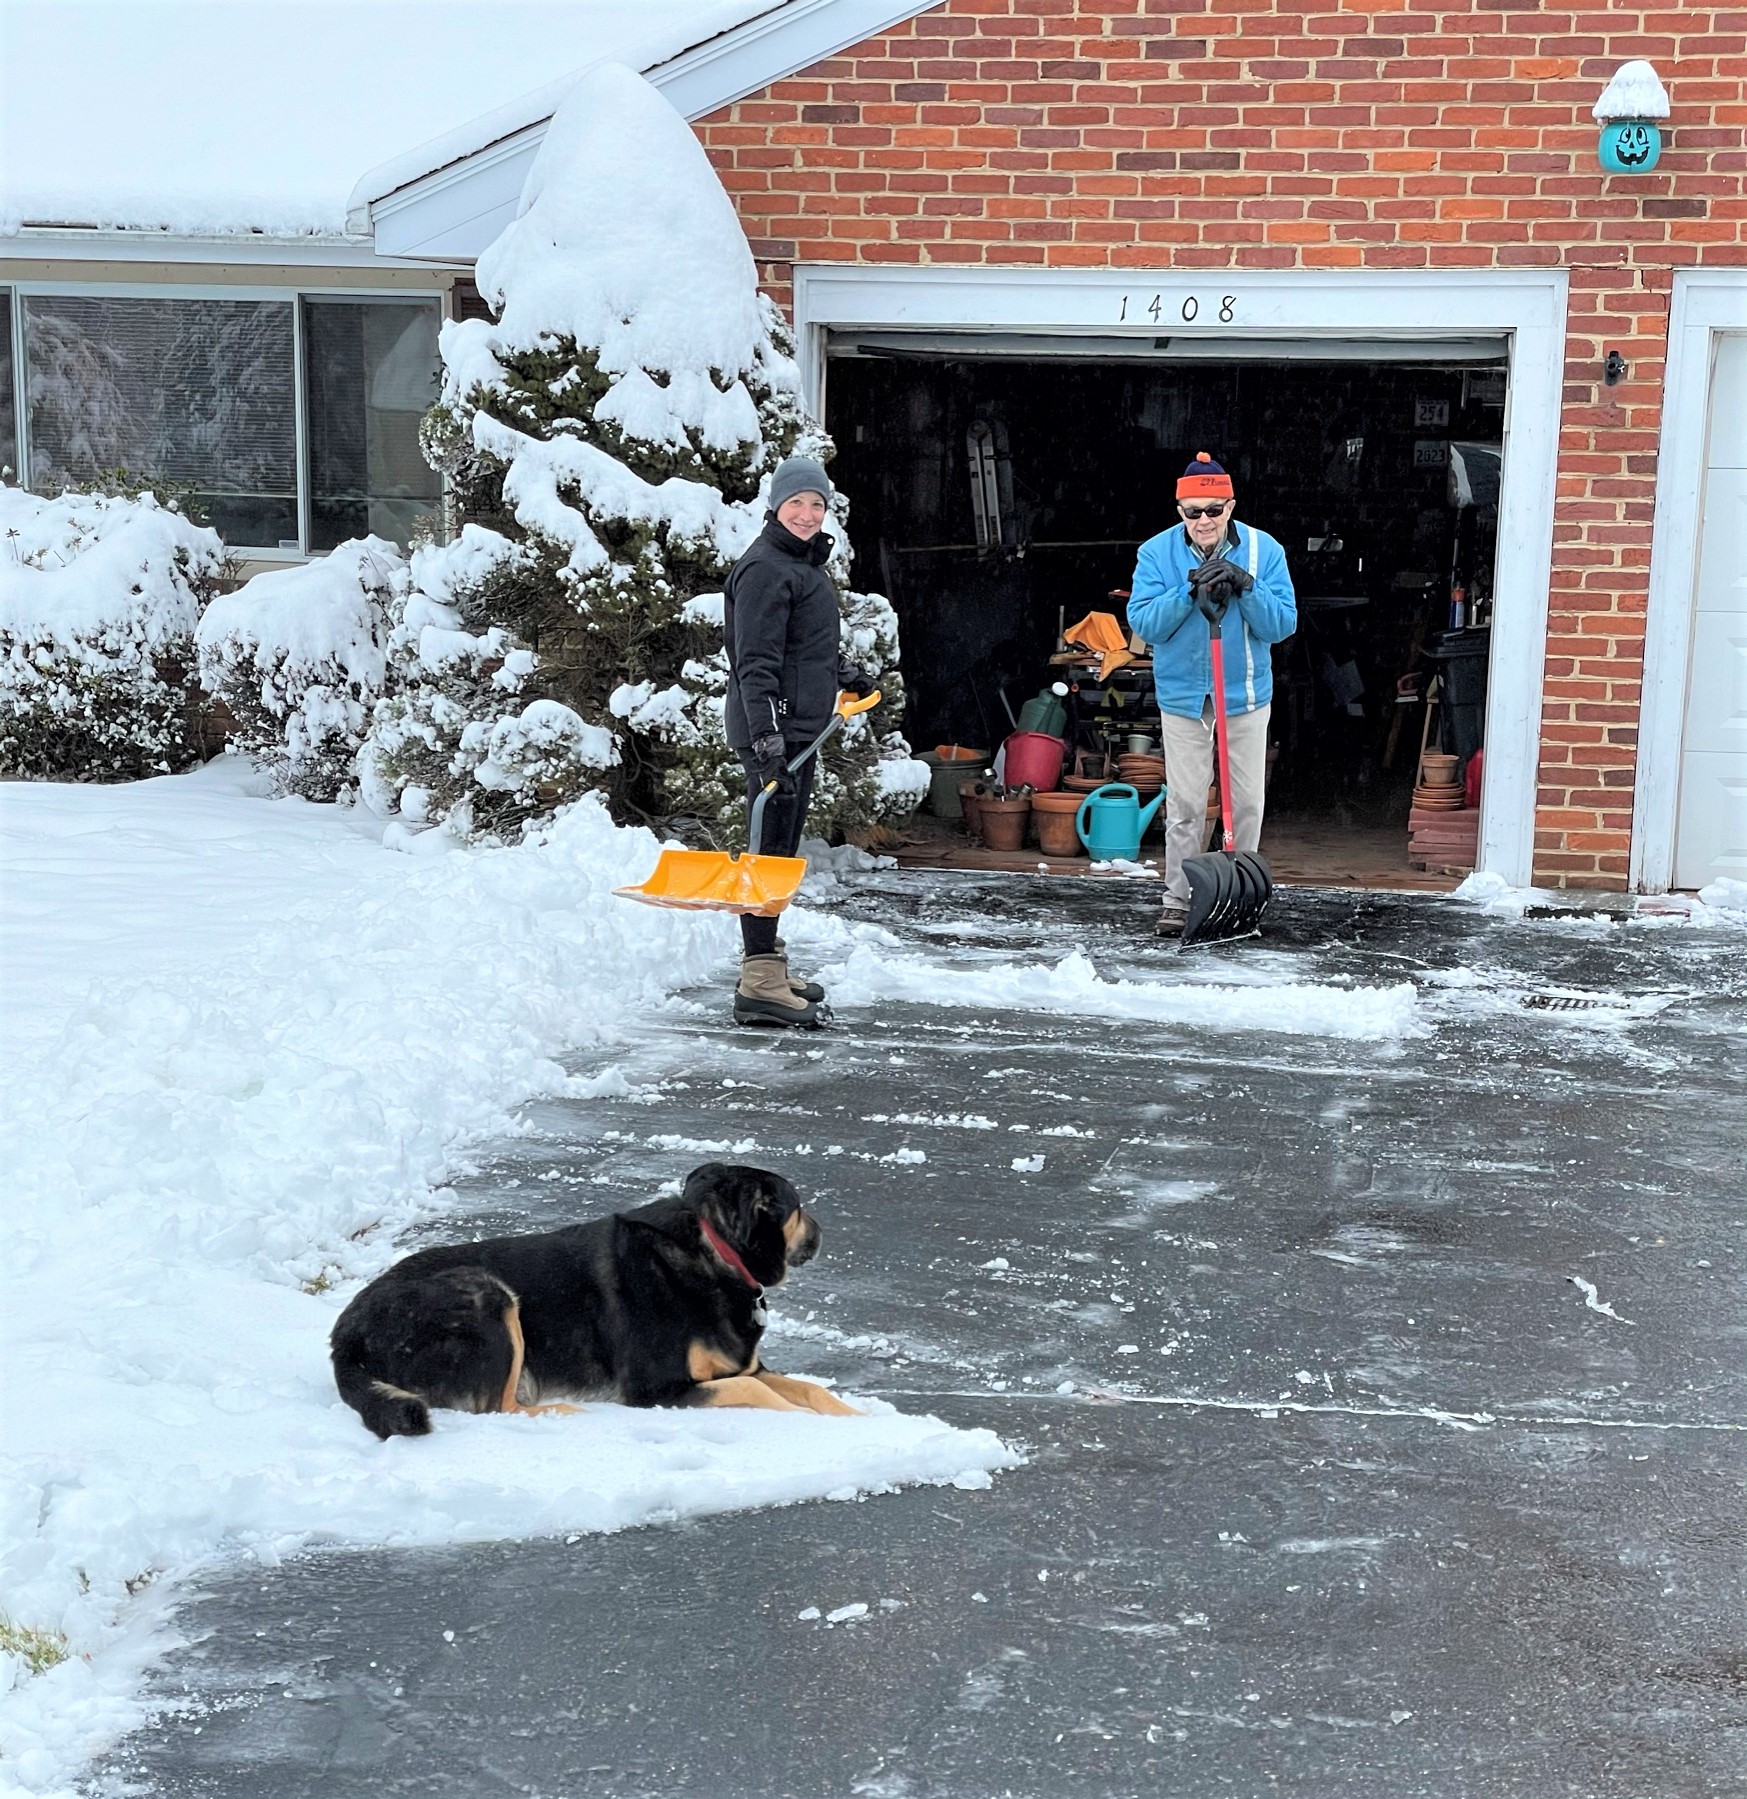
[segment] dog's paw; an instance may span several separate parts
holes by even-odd
[[[805,1391],[798,1396],[809,1409],[818,1414],[834,1416],[858,1416],[863,1414],[839,1398],[827,1388],[812,1382],[800,1382]]]

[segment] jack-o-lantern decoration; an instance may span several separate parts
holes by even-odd
[[[1661,152],[1661,132],[1655,121],[1669,117],[1669,98],[1651,63],[1636,59],[1621,66],[1596,102],[1591,114],[1602,127],[1598,147],[1598,160],[1603,170],[1613,174],[1644,174],[1655,168]]]
[[[1640,118],[1609,122],[1602,128],[1597,154],[1602,168],[1610,173],[1639,174],[1647,172],[1656,166],[1661,152],[1661,132],[1655,123]]]

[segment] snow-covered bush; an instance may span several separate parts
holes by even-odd
[[[51,500],[0,484],[0,774],[59,778],[126,779],[184,768],[198,753],[191,719],[196,622],[226,573],[226,553],[219,538],[144,494],[134,497],[68,493]]]
[[[525,187],[517,217],[478,262],[477,283],[497,316],[443,326],[443,394],[425,423],[424,443],[470,515],[516,535],[524,557],[502,562],[482,615],[538,651],[541,689],[614,737],[619,752],[604,783],[620,815],[691,819],[701,835],[730,840],[742,826],[743,775],[723,740],[720,606],[699,608],[762,528],[769,472],[790,452],[829,456],[832,447],[803,409],[791,337],[777,309],[758,292],[755,265],[732,207],[692,130],[666,100],[629,69],[607,64],[581,81],[555,113]],[[848,735],[833,758],[837,794],[822,807],[839,829],[855,829],[905,811],[906,782],[873,772],[880,761],[903,762],[894,628],[868,645],[891,653],[873,672],[889,696],[871,723]],[[845,584],[848,560],[840,547],[832,573]]]
[[[495,583],[510,578],[526,552],[499,535],[469,525],[455,544],[414,552],[409,589],[390,603],[383,696],[378,702],[356,763],[364,799],[374,810],[420,825],[446,824],[457,833],[504,836],[595,786],[617,753],[612,737],[559,702],[528,694],[538,660],[499,626],[470,632],[466,622],[479,616]]]
[[[200,682],[222,702],[236,724],[231,743],[271,773],[284,792],[329,801],[352,786],[355,759],[384,686],[388,607],[408,590],[407,564],[397,545],[373,536],[344,543],[323,559],[262,573],[209,606],[197,632]]]

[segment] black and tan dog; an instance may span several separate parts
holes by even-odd
[[[820,1233],[788,1179],[754,1167],[711,1163],[693,1170],[680,1196],[556,1231],[425,1250],[407,1257],[366,1286],[344,1310],[331,1335],[331,1350],[339,1393],[378,1437],[426,1434],[431,1406],[475,1412],[569,1410],[563,1401],[597,1399],[638,1406],[701,1404],[854,1414],[820,1384],[773,1374],[760,1361],[765,1291],[816,1254]]]

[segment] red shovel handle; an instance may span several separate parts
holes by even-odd
[[[1216,746],[1223,833],[1223,850],[1229,854],[1235,850],[1229,761],[1222,637],[1219,627],[1210,625],[1210,637]]]

